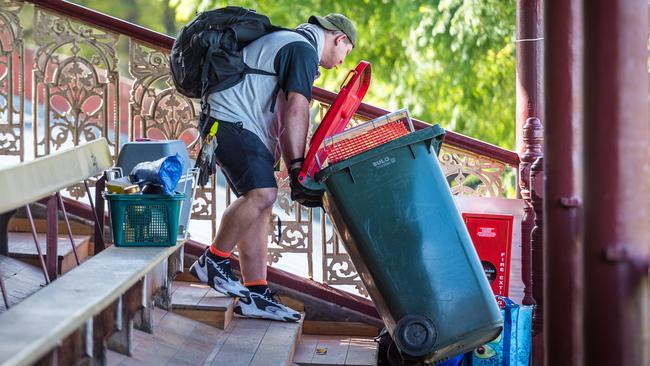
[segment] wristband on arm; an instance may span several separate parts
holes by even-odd
[[[303,164],[305,160],[304,157],[300,157],[302,158],[297,158],[290,161],[288,169],[290,170],[296,168],[302,167],[302,162]]]

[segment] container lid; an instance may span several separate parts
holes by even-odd
[[[321,147],[326,138],[343,131],[351,118],[356,112],[369,87],[371,76],[371,66],[369,62],[365,61],[361,61],[356,68],[348,73],[334,102],[329,109],[312,137],[306,157],[298,179],[304,186],[314,181],[314,176],[320,170],[316,161],[325,161],[327,157],[327,150]]]

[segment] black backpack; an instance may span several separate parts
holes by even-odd
[[[199,14],[190,22],[182,28],[172,47],[170,55],[170,67],[173,81],[176,88],[182,95],[192,98],[204,98],[210,93],[224,90],[233,86],[240,82],[248,72],[269,75],[275,75],[268,72],[248,67],[243,61],[242,49],[251,42],[269,33],[285,29],[271,24],[269,18],[252,10],[233,6],[207,11]],[[202,99],[202,104],[206,104]]]

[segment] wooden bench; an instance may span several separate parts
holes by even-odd
[[[181,248],[182,242],[173,247],[131,248],[111,247],[103,251],[49,285],[0,315],[0,365],[30,365],[48,356],[62,364],[63,358],[75,360],[87,356],[100,359],[107,345],[108,339],[115,331],[127,333],[132,325],[126,324],[144,304],[141,299],[146,299],[147,274]],[[71,336],[81,341],[83,347],[72,347],[64,341]],[[62,345],[68,353],[50,351]],[[116,336],[112,341],[118,341]]]
[[[153,332],[152,310],[154,303],[169,310],[171,303],[171,282],[174,276],[183,269],[183,242],[178,242],[175,246],[142,248],[107,248],[0,315],[0,365],[63,364],[74,364],[83,359],[104,363],[107,348],[130,355],[133,326],[148,332]],[[7,251],[7,223],[14,210],[87,179],[101,174],[113,164],[107,141],[102,138],[74,148],[0,170],[0,186],[3,190],[3,199],[0,203],[0,256]],[[53,209],[54,224],[48,226],[48,236],[52,235],[49,226],[57,227],[56,201]],[[48,242],[48,254],[56,252],[57,241]]]
[[[47,258],[48,277],[56,278],[58,272],[57,241],[58,235],[58,209],[65,209],[60,204],[59,197],[53,194],[87,179],[100,175],[112,166],[113,162],[107,141],[102,138],[69,149],[60,151],[41,158],[0,169],[0,183],[3,198],[0,202],[0,255],[8,255],[8,228],[9,221],[16,209],[47,197],[47,213],[52,219],[48,220],[47,245],[47,252],[53,254]]]

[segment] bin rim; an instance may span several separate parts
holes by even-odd
[[[141,194],[143,193],[127,194],[102,192],[102,196],[108,201],[113,200],[128,201],[151,200],[182,200],[185,198],[185,194],[177,191],[175,195],[158,194]]]
[[[398,138],[387,143],[380,145],[354,156],[332,165],[326,167],[319,171],[315,176],[315,181],[319,184],[323,184],[329,177],[338,172],[364,161],[371,159],[388,151],[417,143],[423,141],[430,140],[427,144],[429,148],[435,139],[440,142],[435,146],[437,155],[445,135],[445,130],[437,124],[428,127],[419,130]]]

